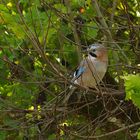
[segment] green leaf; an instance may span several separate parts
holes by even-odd
[[[7,132],[5,131],[0,131],[0,140],[5,140],[6,138]]]
[[[77,5],[77,7],[84,6],[85,5],[85,1],[81,0],[72,0],[71,3],[72,6],[76,7]]]
[[[140,76],[138,75],[127,75],[129,76],[124,76],[125,86],[126,96],[126,100],[132,100],[135,105],[140,108]]]
[[[66,13],[67,12],[67,8],[62,4],[55,4],[54,6],[57,10],[63,12],[61,13]]]
[[[140,140],[140,127],[137,131],[137,140]]]
[[[92,39],[96,37],[97,36],[98,28],[95,22],[91,22],[86,24],[85,25],[84,31],[86,32],[87,36],[88,39]]]
[[[4,122],[5,125],[13,128],[17,128],[19,124],[19,121],[18,120],[14,120],[10,118],[8,117],[9,116],[5,117],[3,122]]]
[[[56,135],[55,134],[51,134],[48,138],[48,140],[51,140],[56,139]]]
[[[73,67],[77,66],[78,62],[78,58],[76,50],[76,46],[69,43],[67,45],[66,43],[63,47],[63,50],[64,52],[62,56],[64,57],[66,61],[67,61],[72,65],[70,66],[75,66]]]

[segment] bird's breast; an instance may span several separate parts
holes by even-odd
[[[92,61],[90,60],[86,60],[84,65],[85,65],[86,70],[85,71],[76,81],[79,85],[86,87],[95,87],[103,78],[107,69],[107,63],[98,61],[94,59]]]

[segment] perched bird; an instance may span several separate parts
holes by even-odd
[[[103,78],[106,72],[108,64],[108,60],[107,49],[101,44],[91,44],[87,49],[88,54],[81,62],[79,66],[75,72],[74,71],[74,76],[72,80],[70,81],[73,83],[82,86],[87,89],[92,88],[99,89],[96,87]],[[68,101],[70,97],[76,89],[76,87],[72,86],[70,86],[71,91],[68,94],[63,101],[63,103],[66,103]]]
[[[87,49],[88,54],[81,62],[78,68],[75,72],[74,74],[74,78],[72,80],[73,83],[76,84],[77,84],[86,88],[96,88],[96,87],[103,78],[105,74],[107,69],[108,61],[107,49],[101,44],[91,44]]]

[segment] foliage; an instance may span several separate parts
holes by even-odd
[[[139,108],[140,108],[140,76],[138,75],[129,75],[124,77],[125,81],[125,86],[126,96],[126,100],[132,100],[133,103]],[[137,139],[140,139],[140,137],[139,128],[138,131]]]
[[[140,133],[138,128],[137,140],[138,139],[139,140],[140,138]]]
[[[139,27],[140,23],[139,0],[124,1],[120,0],[102,0],[98,1],[92,0],[58,0],[21,0],[17,1],[13,0],[1,0],[0,3],[0,88],[0,140],[9,139],[51,139],[74,139],[78,140],[83,139],[125,139],[129,137],[133,137],[137,130],[132,128],[127,130],[127,134],[122,131],[115,131],[139,121],[139,113],[135,111],[140,105],[139,99],[140,85],[139,69],[140,55],[140,36]],[[125,88],[127,100],[132,100],[135,105],[126,101],[122,105],[119,99],[114,96],[107,95],[95,97],[98,91],[86,91],[79,87],[70,98],[67,105],[62,101],[69,92],[70,81],[72,73],[77,67],[81,58],[85,56],[85,48],[89,45],[97,42],[102,43],[108,48],[109,62],[108,71],[104,79],[104,83],[100,88],[108,94],[118,95]],[[120,78],[126,74],[124,81]],[[81,99],[78,98],[80,94]],[[131,75],[135,73],[137,75]]]
[[[140,83],[140,76],[138,75],[129,75],[124,77],[125,79],[125,86],[126,96],[126,100],[132,100],[135,105],[140,108],[140,85],[139,87]]]

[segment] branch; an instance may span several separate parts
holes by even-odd
[[[80,138],[89,139],[96,139],[106,137],[112,135],[113,135],[120,132],[134,127],[139,126],[140,126],[140,122],[136,122],[138,123],[135,123],[131,125],[121,128],[111,132],[105,134],[94,136],[82,136],[77,134],[71,133],[73,135]]]
[[[105,20],[100,10],[99,6],[97,2],[97,0],[92,0],[93,5],[99,18],[100,18],[100,22],[103,28],[104,26],[106,35],[110,41],[113,40],[112,37],[111,33]]]
[[[105,30],[105,34],[109,42],[114,42],[114,46],[113,44],[114,47],[118,47],[118,48],[124,57],[127,61],[128,63],[129,61],[129,59],[128,58],[120,47],[113,39],[112,35],[106,22],[104,18],[103,14],[102,14],[98,4],[97,0],[92,0],[92,3],[96,11],[97,16],[100,18],[100,22],[102,26]],[[115,55],[115,60],[117,60],[119,58],[116,52],[115,54],[114,57]]]

